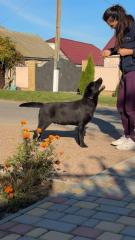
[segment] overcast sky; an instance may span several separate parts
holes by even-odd
[[[127,10],[128,14],[132,14],[135,18],[135,0],[117,0],[119,1],[111,0],[61,0],[62,4],[61,23],[61,37],[75,40],[88,43],[93,44],[99,48],[102,49],[110,39],[113,34],[113,30],[108,27],[106,23],[102,20],[102,16],[105,10],[109,7],[115,4],[120,4]],[[35,34],[41,37],[46,40],[55,36],[56,9],[56,0],[0,0],[0,25],[13,31],[23,32]]]

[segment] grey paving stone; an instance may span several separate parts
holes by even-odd
[[[16,223],[11,221],[9,222],[5,222],[7,223],[0,224],[0,230],[6,230],[10,228],[16,224]]]
[[[52,211],[50,210],[46,212],[47,213],[43,215],[42,218],[44,218],[56,220],[65,215],[64,214],[64,213],[56,211]]]
[[[122,234],[124,234],[130,236],[135,237],[135,227],[133,226],[134,227],[129,226],[125,228],[122,232]]]
[[[77,225],[82,223],[88,219],[86,217],[78,216],[70,214],[68,214],[66,215],[59,220],[63,222],[64,221],[65,222],[72,223]]]
[[[120,217],[117,221],[117,222],[127,225],[135,226],[135,218],[133,217],[121,216],[123,217]]]
[[[67,213],[72,214],[80,210],[80,208],[79,207],[71,206],[65,210],[64,213]]]
[[[28,236],[37,238],[41,236],[43,234],[47,232],[48,230],[44,228],[36,228],[32,230],[25,234]]]
[[[91,227],[95,227],[99,222],[99,220],[95,219],[91,219],[93,218],[89,219],[86,221],[82,223],[82,225]]]
[[[21,236],[17,234],[8,234],[8,235],[0,239],[3,240],[16,240],[20,238]]]
[[[122,224],[110,222],[104,221],[100,222],[96,227],[98,229],[105,230],[103,231],[108,231],[109,233],[109,231],[113,233],[119,233],[123,228],[124,230],[124,225]]]
[[[68,205],[59,204],[55,204],[48,209],[50,210],[54,210],[62,212],[69,207],[68,206]]]
[[[121,235],[119,234],[112,233],[108,232],[104,232],[102,235],[97,238],[97,240],[123,240]]]
[[[19,234],[25,234],[34,228],[34,226],[32,226],[24,224],[18,224],[14,226],[15,227],[10,228],[10,232],[13,232]]]
[[[99,229],[94,229],[89,227],[83,226],[79,226],[81,227],[76,227],[78,228],[74,229],[72,233],[78,236],[89,238],[94,238],[95,239],[102,234],[103,231]]]
[[[96,202],[96,203],[100,203],[114,206],[118,206],[123,207],[127,205],[127,202],[126,201],[122,201],[121,199],[121,201],[109,199],[103,198],[99,198],[101,199],[97,199]]]
[[[44,215],[47,211],[47,210],[39,208],[35,208],[27,212],[28,215],[38,216],[39,217]]]
[[[35,223],[40,221],[42,219],[39,217],[25,214],[23,215],[22,215],[14,219],[15,222],[26,224],[30,224],[31,225]]]
[[[102,204],[97,208],[97,210],[102,211],[113,213],[119,214],[120,215],[124,215],[128,216],[129,214],[132,210],[128,208],[124,208],[123,206],[123,208],[119,207],[116,207]]]
[[[79,215],[87,217],[93,216],[96,212],[95,210],[87,209],[83,209],[85,208],[81,209],[75,213],[75,215]]]
[[[66,222],[64,223],[65,222],[50,220],[45,219],[41,221],[34,225],[36,226],[45,228],[51,230],[66,232],[66,233],[72,231],[76,226],[75,224],[67,223]]]
[[[60,232],[53,231],[49,231],[49,232],[41,236],[40,239],[51,240],[69,240],[73,238],[73,235]]]
[[[121,215],[111,213],[103,212],[97,212],[94,216],[93,214],[93,218],[99,219],[102,220],[114,221],[118,219],[120,216]]]
[[[135,203],[132,203],[132,202],[128,204],[127,207],[127,208],[134,209],[135,211]]]

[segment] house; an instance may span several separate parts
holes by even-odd
[[[84,59],[88,59],[91,56],[95,65],[98,66],[103,66],[103,59],[101,55],[101,50],[95,46],[91,44],[86,43],[68,39],[62,38],[60,38],[60,62],[61,64],[63,60],[63,65],[64,72],[60,66],[60,79],[61,85],[60,90],[65,91],[76,91],[79,86],[80,77],[81,77],[82,68],[82,64]],[[47,40],[47,41],[52,48],[55,49],[55,38],[52,38]],[[67,68],[67,65],[64,64],[65,61],[68,61],[68,66],[72,65],[72,68],[71,67],[69,72]],[[70,85],[69,86],[69,81],[71,75],[72,77],[70,81]],[[62,77],[63,75],[63,79],[61,79]],[[71,68],[72,69],[72,73],[71,70]]]
[[[23,33],[11,31],[7,29],[1,27],[0,30],[0,36],[3,37],[9,37],[9,38],[15,45],[16,50],[20,52],[22,55],[24,59],[24,64],[19,67],[16,67],[16,69],[13,69],[12,74],[13,81],[16,86],[20,88],[24,88],[33,89],[35,84],[33,81],[31,74],[31,69],[35,64],[40,63],[45,63],[53,58],[54,54],[54,50],[42,39],[38,36],[30,34]],[[5,72],[5,78],[4,80],[3,75],[2,70],[1,70],[0,79],[1,84],[0,85],[1,88],[5,85],[8,80],[8,74],[10,73]],[[1,66],[0,64],[0,70]]]
[[[81,42],[63,38],[61,38],[60,41],[60,56],[63,58],[67,59],[78,67],[82,69],[83,70],[85,70],[89,56],[91,56],[93,60],[95,67],[95,79],[102,77],[104,81],[104,83],[106,87],[106,91],[110,92],[114,92],[119,81],[119,76],[120,78],[118,64],[119,66],[119,56],[112,56],[108,58],[103,59],[102,54],[102,50],[91,44]],[[107,49],[114,46],[115,40],[114,36],[106,45],[103,49]],[[55,38],[52,38],[48,40],[47,41],[54,50],[55,46]]]
[[[24,59],[24,64],[17,66],[12,71],[12,75],[10,78],[10,80],[12,76],[12,86],[11,87],[15,85],[16,88],[24,90],[43,90],[52,91],[53,87],[53,81],[54,59],[54,50],[50,47],[48,43],[38,36],[35,35],[11,31],[4,28],[0,28],[0,36],[5,37],[9,37],[14,44],[16,49],[23,55]],[[60,65],[59,86],[59,91],[76,91],[80,77],[81,73],[81,69],[78,69],[75,64],[71,62],[67,59],[60,58],[59,67]],[[1,89],[9,80],[9,73],[5,74],[6,76],[4,80],[1,72],[1,79],[0,83]]]
[[[111,94],[115,91],[120,79],[121,74],[119,68],[119,55],[114,55],[104,58],[103,62],[103,66],[95,66],[95,79],[102,77],[104,82],[105,87],[105,91]],[[105,46],[102,51],[106,49],[108,49],[114,47],[115,43],[115,37],[113,36],[108,42]],[[87,60],[83,60],[82,65],[82,69],[84,70],[86,66],[87,62]]]
[[[101,55],[101,50],[95,46],[91,44],[77,41],[63,38],[60,38],[60,54],[62,58],[67,59],[71,62],[77,66],[81,67],[82,65],[82,61],[89,58],[89,56],[91,56],[95,65],[98,66],[103,66],[103,59]],[[55,38],[50,38],[52,39],[48,39],[47,41],[52,48],[54,49],[55,47]]]

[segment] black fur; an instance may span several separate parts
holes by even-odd
[[[102,79],[100,77],[99,79],[88,84],[86,88],[82,99],[76,101],[70,102],[44,103],[30,102],[21,104],[18,106],[23,107],[36,107],[40,108],[39,113],[39,117],[38,128],[42,128],[42,133],[51,123],[55,123],[65,125],[74,125],[78,126],[78,144],[82,147],[86,147],[85,142],[84,144],[85,127],[87,123],[91,120],[96,108],[98,100],[98,96],[100,92],[104,89],[104,85],[103,87],[101,87],[102,83]],[[36,129],[35,129],[33,138],[38,138],[38,134]]]

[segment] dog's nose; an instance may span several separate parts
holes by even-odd
[[[104,79],[100,78],[97,80],[101,83],[104,81],[102,80]]]

